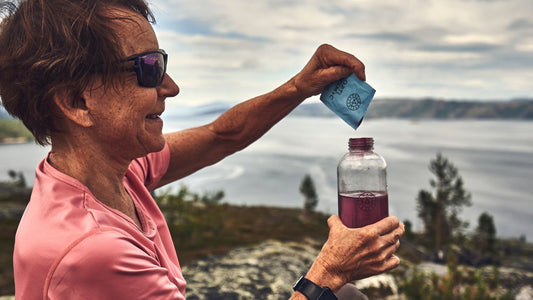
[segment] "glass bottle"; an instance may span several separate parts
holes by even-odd
[[[386,163],[383,157],[373,151],[374,141],[372,137],[366,137],[362,138],[349,138],[349,152],[344,155],[340,161],[337,169],[338,191],[338,203],[339,215],[344,224],[348,227],[355,228],[362,227],[376,222],[388,216],[388,198],[386,176]]]

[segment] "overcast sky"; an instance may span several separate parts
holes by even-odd
[[[279,0],[152,0],[151,4],[158,23],[155,27],[161,45],[170,55],[169,72],[180,86],[182,92],[175,101],[181,104],[200,104],[213,101],[237,102],[271,90],[294,75],[303,67],[318,45],[325,42],[355,55],[366,64],[367,81],[377,90],[376,97],[431,97],[449,99],[469,99],[496,100],[533,96],[533,0],[495,0],[491,1],[461,0],[398,0],[388,1],[366,0],[313,0],[309,1]]]

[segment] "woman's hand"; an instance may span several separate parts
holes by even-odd
[[[321,93],[325,86],[332,82],[348,76],[354,72],[359,79],[366,80],[364,64],[353,55],[339,50],[330,45],[324,44],[319,47],[304,68],[293,79],[297,91],[305,98]]]
[[[322,286],[327,286],[335,291],[347,282],[372,276],[387,271],[396,267],[400,264],[400,259],[393,254],[399,248],[399,240],[404,232],[404,227],[395,216],[388,217],[374,224],[365,227],[352,229],[344,226],[338,216],[334,215],[327,220],[330,230],[329,237],[306,277]]]

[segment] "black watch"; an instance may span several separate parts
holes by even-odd
[[[337,300],[337,298],[333,292],[327,287],[322,288],[303,276],[302,276],[293,287],[293,291],[298,291],[304,295],[310,300]]]

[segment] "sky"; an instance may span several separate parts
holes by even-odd
[[[533,0],[327,0],[263,0],[259,1],[241,0],[151,0],[151,6],[158,23],[154,26],[161,47],[169,53],[168,72],[180,86],[181,91],[175,101],[181,105],[197,105],[212,102],[225,102],[236,103],[272,90],[299,72],[320,44],[328,43],[359,58],[366,66],[367,82],[377,90],[376,98],[410,97],[415,98],[428,97],[461,100],[504,100],[533,96]]]

